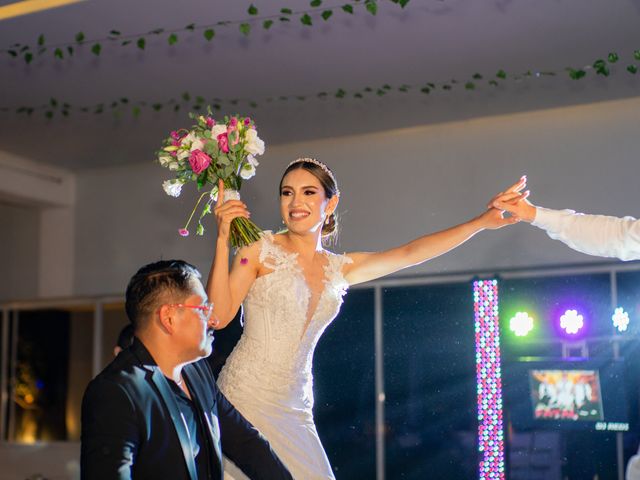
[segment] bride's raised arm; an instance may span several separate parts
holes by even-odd
[[[217,222],[217,232],[216,247],[206,287],[207,294],[214,307],[215,328],[220,329],[225,327],[232,321],[258,273],[259,246],[258,242],[243,248],[239,249],[233,260],[230,272],[229,265],[229,259],[230,251],[229,242],[230,224],[233,219],[239,217],[249,218],[250,215],[245,204],[239,200],[224,201],[224,186],[221,180],[219,186],[218,198],[214,211]]]
[[[497,229],[518,222],[517,217],[504,217],[504,212],[495,208],[488,208],[484,213],[462,224],[434,233],[425,235],[403,245],[385,251],[369,253],[365,252],[351,253],[347,254],[354,262],[344,267],[344,276],[348,283],[352,285],[376,279],[411,266],[417,265],[443,254],[449,251],[465,242],[477,233],[485,229]],[[526,179],[524,177],[501,194],[507,196],[511,195],[518,196]]]

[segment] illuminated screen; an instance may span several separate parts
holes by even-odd
[[[629,431],[635,418],[629,416],[627,388],[629,381],[625,374],[624,360],[617,361],[608,359],[527,359],[503,365],[503,395],[510,424],[517,431],[542,430],[623,431]]]
[[[540,370],[529,370],[529,380],[533,414],[534,418],[538,420],[559,420],[568,422],[593,421],[599,421],[604,419],[599,374],[597,370]]]

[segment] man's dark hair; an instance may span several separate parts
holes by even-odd
[[[118,336],[116,345],[123,350],[129,347],[133,343],[134,331],[133,324],[129,324],[122,328]]]
[[[134,330],[139,331],[143,321],[160,306],[166,293],[180,294],[187,296],[192,293],[192,285],[190,281],[194,278],[198,279],[202,276],[193,265],[181,260],[164,260],[142,266],[131,279],[127,287],[125,298],[125,309],[128,317],[133,326]]]

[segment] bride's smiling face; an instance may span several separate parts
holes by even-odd
[[[306,170],[302,169],[296,169],[289,172],[283,179],[280,191],[280,203],[281,215],[288,230],[294,233],[315,232],[320,231],[326,216],[332,212],[328,210],[329,200],[318,178]]]

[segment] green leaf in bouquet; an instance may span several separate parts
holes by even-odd
[[[200,217],[201,219],[208,214],[212,213],[211,212],[211,204],[208,202],[207,202],[201,213]]]
[[[196,229],[196,235],[202,236],[204,233],[204,229],[203,225],[199,222]]]
[[[227,165],[222,169],[222,174],[223,178],[227,178],[231,177],[231,175],[235,173],[235,169],[233,165],[231,164]]]
[[[197,185],[199,191],[207,182],[208,173],[209,173],[208,169],[198,175],[197,180]]]
[[[227,166],[231,163],[227,155],[226,154],[222,154],[218,156],[218,161],[219,165],[226,167]]]

